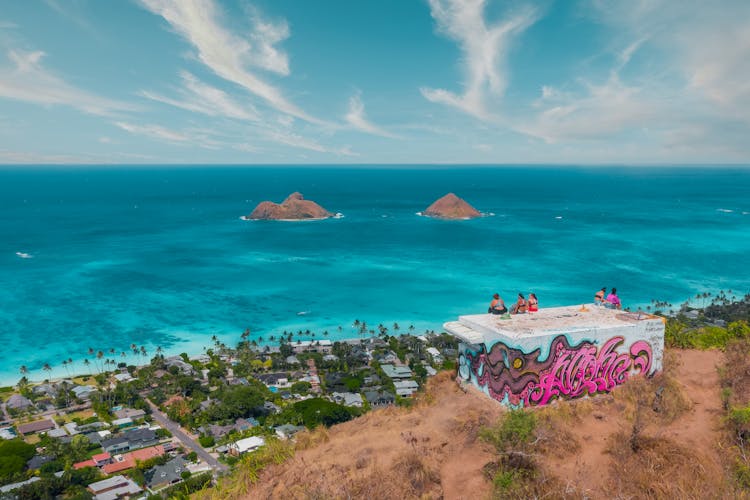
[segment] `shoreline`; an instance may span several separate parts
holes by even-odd
[[[39,385],[47,382],[51,383],[66,380],[71,380],[79,377],[88,376],[92,378],[100,374],[95,369],[88,371],[75,370],[68,368],[70,375],[64,371],[66,370],[58,365],[51,370],[49,377],[38,379],[29,373],[25,375],[29,385]],[[204,351],[210,349],[203,345],[200,350],[196,351],[189,349],[180,349],[179,351],[169,350],[164,350],[160,355],[167,358],[179,355],[185,353],[191,358],[204,354]],[[353,337],[330,339],[326,338],[314,339],[313,342],[320,340],[329,340],[332,344],[336,342],[342,342],[361,341],[366,338],[377,337],[377,335],[372,336],[369,334],[358,337]],[[0,375],[0,389],[9,387],[15,388],[19,380],[24,376],[19,373],[18,377],[14,379],[7,379]],[[261,352],[264,346],[269,345],[274,345],[278,346],[278,340],[275,341],[259,343],[255,349]],[[138,369],[149,364],[155,355],[148,357],[148,363],[127,363],[128,366],[133,365]],[[119,373],[120,369],[115,366],[101,373]],[[411,334],[406,331],[399,331],[399,335],[412,335],[416,336],[425,334],[424,332]],[[295,344],[296,340],[292,340],[291,345]],[[235,344],[231,349],[237,349]],[[306,339],[302,342],[309,341],[311,339]]]

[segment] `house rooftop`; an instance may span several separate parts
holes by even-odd
[[[558,334],[594,332],[616,328],[631,327],[635,329],[638,323],[645,320],[662,321],[661,318],[644,313],[630,312],[594,306],[588,303],[582,311],[581,305],[549,308],[545,308],[533,313],[511,315],[509,319],[503,319],[500,315],[484,314],[462,316],[456,321],[444,323],[444,327],[449,333],[470,344],[477,344],[502,340],[541,337]]]
[[[55,423],[48,419],[45,419],[25,424],[19,425],[18,424],[17,429],[20,434],[27,434],[36,432],[43,431],[55,428]]]

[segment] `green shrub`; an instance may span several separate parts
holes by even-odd
[[[480,431],[480,437],[486,441],[494,445],[500,452],[504,452],[514,449],[523,448],[530,442],[533,437],[536,426],[536,417],[534,413],[521,409],[509,411],[494,427],[489,427],[485,428]]]
[[[198,440],[201,446],[205,448],[209,448],[214,446],[215,444],[215,440],[213,436],[205,435],[201,435]]]

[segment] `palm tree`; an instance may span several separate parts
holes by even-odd
[[[62,365],[66,371],[66,372],[68,375],[68,377],[70,377],[70,373],[68,368],[68,364],[67,360],[63,360],[62,363]]]
[[[393,325],[393,329],[394,331],[398,331],[400,328],[399,324],[396,322],[394,322]]]
[[[87,373],[89,368],[90,362],[88,358],[84,358],[84,360],[83,362],[86,368]]]
[[[161,356],[163,352],[163,350],[161,346],[157,346],[156,350],[156,354],[157,356]]]
[[[22,366],[19,369],[19,370],[23,377],[24,376],[29,372],[28,368],[24,365],[20,365]]]
[[[99,350],[96,355],[96,359],[99,361],[99,365],[97,368],[101,374],[104,370],[102,369],[104,368],[101,360],[104,356],[104,355],[103,351]]]
[[[49,363],[44,363],[42,369],[48,372],[48,377],[46,378],[49,378],[49,373],[50,373],[52,368],[51,367]]]
[[[329,334],[330,333],[326,330],[323,331],[323,336],[328,336]]]

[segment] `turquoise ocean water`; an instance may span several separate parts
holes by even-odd
[[[732,290],[739,295],[750,291],[750,169],[668,168],[458,167],[442,168],[200,167],[3,168],[0,177],[0,383],[17,381],[21,364],[31,369],[31,378],[44,378],[42,364],[51,363],[54,375],[65,375],[61,362],[71,357],[78,372],[89,347],[136,362],[129,345],[145,346],[151,355],[159,345],[168,353],[199,352],[215,336],[234,346],[244,328],[251,328],[251,339],[310,328],[316,339],[354,337],[353,320],[415,327],[417,332],[435,328],[461,314],[483,312],[496,290],[510,303],[518,292],[536,292],[543,307],[588,302],[597,288],[616,286],[625,305],[646,307],[652,298],[680,302],[702,291]],[[345,218],[313,222],[240,221],[262,199],[279,201],[295,190]],[[470,221],[435,221],[414,214],[451,190],[491,216]]]

